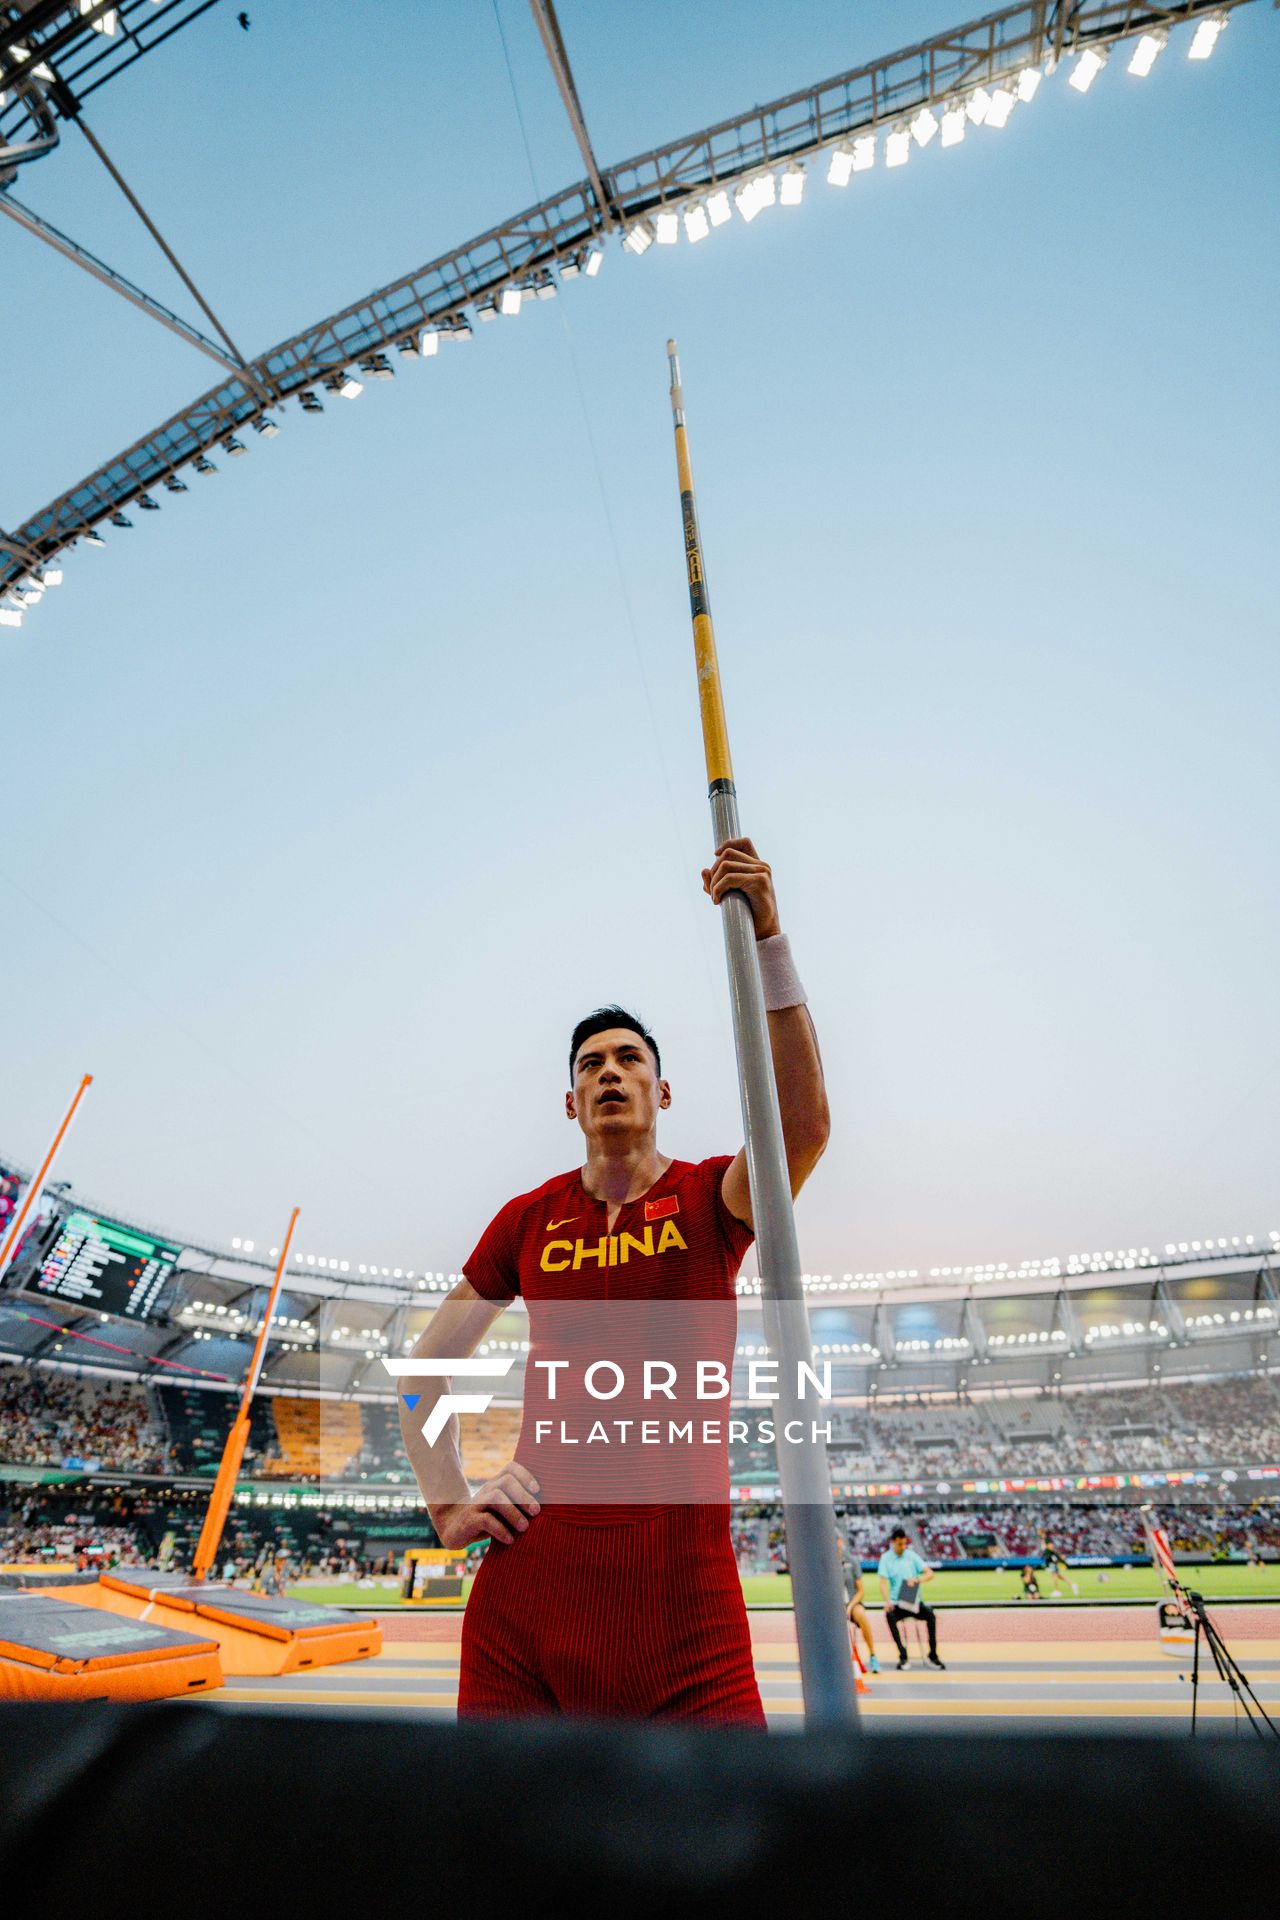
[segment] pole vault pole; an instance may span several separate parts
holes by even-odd
[[[857,1726],[856,1696],[825,1441],[819,1438],[788,1445],[781,1437],[792,1421],[812,1433],[815,1402],[801,1397],[801,1366],[814,1363],[788,1171],[751,910],[744,894],[730,891],[723,900],[722,912],[751,1197],[759,1259],[766,1336],[780,1375],[778,1400],[772,1405],[778,1437],[778,1457],[806,1719],[809,1724]],[[715,846],[741,832],[695,500],[676,342],[668,341],[671,395],[702,726]]]
[[[250,1407],[265,1358],[269,1333],[299,1211],[296,1206],[292,1211],[265,1311],[243,1390],[239,1410],[227,1438],[193,1561],[193,1574],[196,1581],[205,1579],[215,1561],[250,1431]]]
[[[41,1165],[31,1181],[13,1221],[0,1246],[0,1278],[2,1278],[17,1248],[27,1216],[37,1201],[51,1171],[54,1161],[86,1090],[92,1083],[93,1075],[85,1074]]]

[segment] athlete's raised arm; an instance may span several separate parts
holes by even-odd
[[[798,1194],[825,1149],[829,1136],[830,1118],[816,1033],[806,1005],[796,1003],[768,1013],[768,1025],[792,1195]],[[717,905],[728,891],[740,891],[747,898],[754,921],[757,944],[781,934],[771,868],[760,859],[750,838],[729,839],[718,849],[712,866],[702,871],[704,889]],[[745,1148],[737,1155],[723,1177],[722,1195],[729,1212],[748,1225],[753,1224]]]
[[[513,1461],[472,1492],[460,1456],[458,1416],[454,1413],[434,1444],[428,1443],[421,1429],[448,1381],[429,1377],[422,1381],[413,1410],[399,1396],[399,1417],[405,1448],[442,1546],[458,1549],[487,1536],[508,1545],[540,1510],[538,1483],[529,1471]],[[412,1359],[470,1357],[508,1302],[483,1297],[464,1278],[446,1295],[408,1356]]]

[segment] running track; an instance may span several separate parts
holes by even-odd
[[[877,1650],[887,1670],[869,1679],[870,1692],[859,1702],[869,1731],[882,1726],[1046,1731],[1185,1732],[1191,1712],[1190,1649],[1171,1657],[1159,1648],[1152,1607],[1060,1607],[1046,1601],[1017,1613],[1007,1608],[939,1611],[940,1652],[948,1671],[937,1673],[914,1656],[908,1672],[897,1673],[886,1631],[877,1632]],[[386,1708],[450,1720],[455,1709],[461,1615],[383,1614],[384,1650],[377,1659],[274,1679],[229,1679],[221,1693],[204,1697],[214,1709],[269,1705],[340,1711]],[[1213,1611],[1220,1632],[1268,1712],[1280,1722],[1280,1607],[1230,1606]],[[800,1728],[802,1707],[793,1618],[789,1612],[750,1615],[756,1665],[770,1726],[778,1731]],[[1247,1733],[1228,1688],[1217,1678],[1206,1650],[1201,1659],[1200,1715],[1208,1733]]]

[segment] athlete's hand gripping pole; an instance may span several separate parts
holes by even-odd
[[[811,1429],[815,1403],[799,1398],[800,1363],[813,1364],[813,1351],[802,1284],[790,1182],[751,911],[744,894],[729,892],[722,909],[753,1216],[759,1253],[766,1335],[779,1371],[778,1432],[792,1419]],[[778,1445],[778,1455],[806,1718],[809,1724],[857,1725],[857,1708],[826,1449],[821,1439],[798,1446]],[[668,341],[672,407],[701,714],[715,847],[740,835],[740,827],[692,478],[676,342]]]
[[[292,1211],[259,1333],[246,1378],[238,1411],[227,1438],[194,1557],[193,1575],[196,1580],[205,1580],[216,1559],[250,1431],[250,1408],[265,1358],[268,1339],[299,1210],[296,1206]]]

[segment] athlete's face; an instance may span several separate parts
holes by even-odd
[[[579,1050],[574,1064],[573,1089],[565,1095],[568,1118],[577,1120],[588,1140],[620,1142],[653,1134],[658,1112],[672,1104],[669,1084],[658,1077],[653,1055],[644,1041],[629,1029],[611,1029],[590,1037]]]

